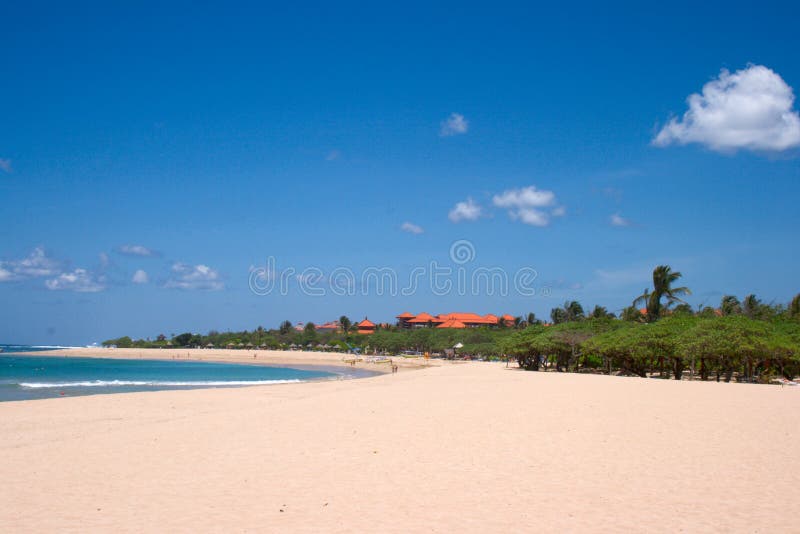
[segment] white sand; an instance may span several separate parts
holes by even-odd
[[[800,388],[655,380],[506,370],[503,364],[466,363],[449,365],[358,380],[228,389],[153,392],[0,403],[0,532],[56,530],[154,531],[405,532],[609,531],[800,531]]]

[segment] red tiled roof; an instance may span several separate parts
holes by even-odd
[[[456,320],[451,319],[440,324],[435,328],[455,328],[462,329],[467,327],[463,322]]]
[[[359,329],[364,328],[375,328],[376,325],[370,321],[366,318],[364,320],[360,322],[356,325]]]
[[[488,314],[484,316],[474,313],[455,312],[440,314],[436,317],[424,312],[414,316],[406,312],[396,317],[404,319],[407,323],[414,324],[425,324],[429,323],[440,324],[450,321],[454,321],[462,323],[466,325],[495,325],[501,320],[498,316],[492,314]],[[502,320],[507,323],[513,323],[515,318],[508,314],[504,314]]]
[[[418,324],[420,323],[427,324],[428,322],[439,323],[443,322],[443,320],[437,318],[427,313],[423,312],[416,316],[415,318],[408,321],[410,323],[414,323]]]
[[[495,324],[497,321],[491,321],[486,319],[486,318],[474,313],[465,313],[455,312],[457,313],[440,314],[439,319],[461,321],[459,322],[474,324]]]

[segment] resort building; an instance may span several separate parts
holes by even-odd
[[[513,316],[506,314],[501,317],[492,314],[482,315],[474,313],[461,313],[457,312],[441,314],[434,316],[425,312],[415,315],[405,312],[395,317],[398,319],[398,326],[402,328],[421,328],[425,327],[448,328],[472,328],[484,326],[497,326],[502,322],[506,326],[513,326],[515,320]]]
[[[376,328],[376,324],[370,321],[365,317],[365,319],[356,325],[358,335],[359,334],[371,334],[375,332]]]
[[[330,321],[320,325],[316,325],[316,330],[321,333],[335,333],[340,332],[341,328],[339,321]]]

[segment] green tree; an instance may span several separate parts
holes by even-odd
[[[551,309],[550,315],[551,321],[555,325],[565,322],[567,316],[566,311],[562,308],[559,307]]]
[[[190,342],[192,337],[192,333],[183,333],[173,338],[173,343],[178,346],[183,347],[187,346]]]
[[[653,272],[653,292],[645,290],[643,294],[636,298],[633,303],[633,307],[644,303],[647,311],[647,321],[650,322],[657,320],[661,315],[662,309],[662,299],[666,298],[666,308],[677,302],[681,303],[685,302],[678,296],[686,295],[690,295],[691,291],[686,287],[673,287],[673,283],[682,277],[682,273],[672,271],[671,267],[666,265],[656,266]]]
[[[622,310],[621,316],[620,316],[622,320],[630,322],[642,322],[642,315],[639,310],[636,306],[628,306]]]
[[[800,318],[800,294],[797,294],[792,300],[789,307],[789,316],[793,318]]]
[[[720,309],[723,315],[734,315],[742,313],[742,306],[740,302],[737,297],[731,295],[727,295],[722,297],[720,304]]]
[[[349,332],[352,325],[351,321],[347,316],[343,315],[339,319],[340,326],[345,337],[347,336]]]
[[[596,305],[593,309],[590,316],[592,318],[598,319],[607,318],[614,318],[614,314],[609,312],[604,306]]]
[[[289,334],[293,331],[293,327],[292,323],[288,320],[285,320],[280,324],[279,329],[279,333],[284,336]]]
[[[746,316],[751,319],[755,319],[761,317],[763,310],[763,303],[753,294],[748,294],[745,298],[742,304],[742,313]]]

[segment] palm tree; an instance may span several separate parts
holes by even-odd
[[[518,316],[514,318],[514,327],[517,329],[519,329],[524,321],[523,322],[523,318],[520,316]]]
[[[593,318],[599,319],[602,318],[614,318],[614,314],[609,312],[605,306],[596,305],[592,311],[591,316]]]
[[[633,302],[633,306],[637,306],[641,304],[645,304],[647,313],[647,321],[651,322],[656,320],[660,317],[662,308],[662,299],[667,298],[666,308],[677,302],[686,303],[679,296],[686,295],[690,295],[691,291],[686,287],[672,287],[673,283],[682,277],[682,273],[672,271],[671,267],[666,265],[656,266],[653,272],[653,291],[650,292],[646,289],[643,294],[636,298]]]
[[[722,297],[720,305],[720,310],[723,315],[733,315],[742,313],[742,307],[740,302],[737,297],[731,295],[727,295]]]
[[[583,319],[585,315],[581,304],[577,301],[574,300],[565,302],[564,306],[564,310],[566,314],[566,321],[575,321]]]
[[[536,322],[536,318],[535,313],[531,312],[527,314],[527,317],[526,321],[529,326],[535,324]]]
[[[351,320],[346,316],[344,315],[339,318],[339,321],[342,331],[346,337],[352,325],[352,324]]]
[[[566,321],[566,313],[564,309],[558,307],[552,309],[550,314],[551,320],[553,324],[559,324]]]
[[[792,300],[789,307],[789,313],[791,317],[800,317],[800,294],[797,294]]]
[[[286,334],[290,333],[293,327],[291,322],[288,320],[284,320],[280,325],[279,330],[280,334],[286,335]]]
[[[753,319],[758,317],[761,313],[762,308],[762,304],[760,300],[754,294],[750,294],[745,297],[742,306],[742,313],[749,318]]]

